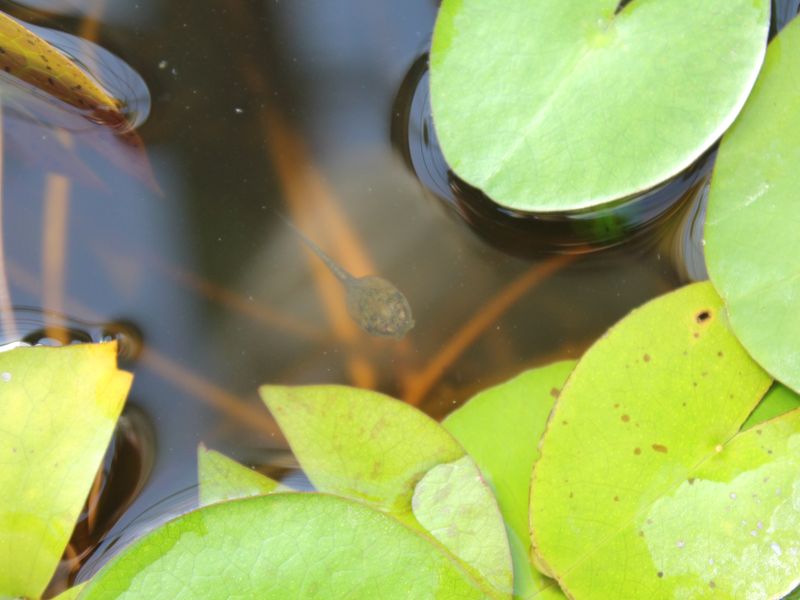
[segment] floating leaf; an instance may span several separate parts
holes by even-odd
[[[485,594],[459,565],[420,535],[388,516],[359,503],[337,497],[314,494],[273,494],[215,504],[184,515],[147,535],[114,559],[91,580],[80,600],[157,600],[251,598],[283,600],[289,598],[423,598],[455,600],[486,598]]]
[[[742,429],[748,429],[754,426],[784,414],[795,409],[800,408],[800,396],[784,386],[780,384],[775,384],[765,396],[744,424]]]
[[[88,344],[56,348],[20,348],[0,354],[0,463],[0,490],[5,490],[0,499],[0,595],[39,597],[48,583],[66,546],[108,444],[131,383],[131,375],[116,368],[117,343],[92,345]]]
[[[534,549],[571,597],[587,598],[764,597],[775,597],[792,589],[800,568],[800,514],[795,507],[800,500],[800,412],[796,411],[737,435],[738,430],[770,385],[770,378],[754,363],[727,327],[721,301],[708,282],[687,287],[647,303],[617,324],[583,356],[562,390],[542,442],[541,457],[534,468],[531,497],[531,524]]]
[[[479,466],[495,493],[507,526],[514,563],[514,578],[515,596],[528,598],[547,592],[553,597],[563,597],[557,585],[551,580],[544,577],[531,565],[528,517],[530,477],[534,462],[539,456],[538,445],[554,402],[567,377],[575,365],[575,361],[564,361],[545,367],[528,371],[500,385],[482,391],[445,419],[442,425],[453,434]]]
[[[6,73],[5,77],[15,77],[57,99],[87,113],[92,119],[109,124],[115,127],[122,126],[127,122],[121,112],[121,103],[116,99],[111,97],[104,88],[67,56],[19,22],[0,11],[0,69]]]
[[[434,122],[444,155],[455,172],[503,206],[523,211],[569,211],[598,205],[648,189],[683,170],[708,149],[733,121],[754,83],[764,55],[769,21],[770,0],[689,0],[621,2],[617,0],[510,0],[500,7],[481,0],[443,0],[436,24],[431,51],[431,98]]]
[[[223,501],[259,495],[288,490],[278,482],[270,478],[244,466],[220,453],[209,449],[202,445],[198,449],[199,502],[201,506]]]
[[[472,464],[472,470],[464,464],[465,451],[439,424],[412,406],[376,392],[332,385],[296,387],[264,386],[260,389],[262,397],[279,424],[303,470],[318,490],[357,499],[388,512],[408,525],[424,529],[472,568],[495,589],[504,594],[512,589],[512,565],[502,519],[496,501]],[[468,495],[476,505],[466,512],[461,495]],[[475,510],[481,511],[484,518],[477,524],[471,520]],[[483,552],[475,553],[475,547],[484,544]],[[424,523],[436,525],[429,530]]]
[[[513,581],[508,541],[493,498],[489,490],[483,483],[479,469],[468,455],[452,463],[437,465],[428,471],[416,486],[412,500],[413,515],[421,525],[446,547],[453,550],[461,560],[477,568],[493,589],[509,592],[513,589]]]
[[[800,354],[797,343],[800,335],[800,263],[797,258],[797,246],[800,221],[797,200],[800,178],[797,165],[800,160],[800,117],[794,100],[800,96],[800,20],[795,19],[771,42],[761,75],[740,117],[722,141],[711,184],[705,232],[705,254],[711,279],[725,301],[732,328],[750,354],[773,376],[800,393]]]

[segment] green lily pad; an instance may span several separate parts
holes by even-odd
[[[101,462],[131,384],[131,375],[116,368],[117,349],[115,343],[51,348],[42,347],[20,348],[0,354],[0,491],[0,596],[40,598],[52,576],[63,553]]]
[[[531,497],[531,521],[533,548],[569,596],[578,598],[775,597],[792,589],[800,569],[800,513],[795,508],[800,500],[800,414],[797,410],[736,435],[772,381],[748,355],[727,326],[722,302],[709,283],[688,286],[652,301],[623,319],[582,357],[559,396],[541,445],[541,457],[534,468]]]
[[[514,586],[510,552],[501,515],[495,499],[474,465],[454,438],[435,421],[412,406],[373,391],[331,385],[294,387],[264,386],[260,390],[263,399],[278,422],[302,468],[317,490],[360,500],[387,512],[408,525],[426,531],[466,564],[492,588],[502,594],[509,594]],[[475,504],[467,510],[462,500],[467,497]],[[473,521],[476,509],[483,515],[479,523]]]
[[[775,384],[764,397],[744,424],[742,430],[747,429],[784,414],[800,407],[800,396],[791,390],[780,384]]]
[[[616,15],[620,0],[510,0],[497,6],[482,0],[443,0],[435,27],[430,60],[431,99],[434,122],[445,158],[457,174],[504,206],[522,211],[557,212],[587,208],[641,192],[680,172],[698,158],[731,124],[747,98],[761,66],[766,45],[770,0],[633,0]]]
[[[290,491],[277,481],[244,466],[222,454],[200,445],[198,449],[198,466],[199,504],[203,506],[222,501],[267,494],[279,491]]]
[[[467,455],[452,463],[438,465],[429,470],[415,487],[412,503],[413,514],[421,526],[466,563],[476,567],[492,588],[509,594],[514,589],[509,544],[495,500],[487,486],[483,484],[480,471],[474,461]]]
[[[504,383],[481,392],[445,419],[442,424],[463,446],[476,462],[494,491],[506,523],[514,564],[514,591],[516,597],[527,598],[546,593],[554,597],[564,597],[557,585],[534,568],[530,560],[530,541],[528,519],[530,476],[533,465],[539,456],[538,445],[554,402],[567,377],[574,367],[576,361],[563,361],[549,366],[528,371]]]
[[[800,354],[797,343],[800,336],[800,263],[796,258],[800,215],[796,192],[800,187],[800,172],[797,167],[800,157],[800,116],[793,100],[800,95],[800,80],[796,75],[800,67],[800,20],[794,19],[770,44],[762,73],[741,115],[722,141],[712,180],[705,229],[705,254],[710,277],[726,304],[732,329],[753,357],[773,376],[800,393]]]
[[[253,497],[214,504],[187,514],[155,530],[116,557],[93,578],[79,598],[83,600],[216,600],[222,598],[251,598],[283,600],[289,598],[384,598],[481,599],[487,596],[458,563],[419,534],[390,517],[358,502],[327,495],[290,493]]]

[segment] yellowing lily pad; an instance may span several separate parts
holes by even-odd
[[[685,169],[717,140],[737,116],[754,83],[765,52],[770,9],[770,0],[633,0],[620,9],[621,0],[508,0],[500,4],[479,0],[443,0],[435,27],[430,59],[433,120],[444,155],[454,172],[503,206],[522,211],[549,212],[571,211],[599,205],[646,190]]]
[[[79,600],[216,600],[224,598],[283,600],[290,598],[378,598],[387,599],[428,598],[436,600],[482,599],[488,597],[457,561],[396,520],[361,503],[332,496],[296,493],[261,496],[214,504],[184,515],[147,535],[110,562],[88,583]]]
[[[532,565],[528,518],[530,478],[534,462],[539,456],[538,445],[554,402],[567,377],[575,365],[575,361],[565,361],[528,371],[504,383],[480,392],[441,423],[464,447],[478,465],[496,494],[501,511],[505,519],[514,561],[514,579],[515,597],[524,598],[564,597],[554,580],[545,577]]]
[[[710,284],[702,282],[663,296],[632,312],[605,335],[581,359],[560,394],[544,436],[532,479],[531,524],[534,551],[569,596],[578,598],[779,597],[796,586],[800,563],[800,452],[800,412],[794,411],[736,435],[772,382],[768,375],[751,359],[728,328],[722,303]]]
[[[0,596],[39,598],[46,587],[66,546],[104,454],[131,384],[131,375],[116,368],[117,347],[115,343],[92,345],[88,344],[56,348],[39,347],[13,349],[0,355],[0,491]]]
[[[19,22],[0,11],[0,67],[4,78],[16,78],[40,90],[44,93],[83,111],[93,118],[120,127],[125,124],[125,118],[120,112],[122,107],[120,101],[114,98],[96,81],[72,60],[52,45]]]
[[[800,185],[800,115],[795,102],[800,95],[800,20],[795,19],[771,42],[761,75],[741,115],[722,141],[712,180],[705,229],[705,254],[710,277],[726,304],[732,329],[751,355],[774,377],[800,393],[800,309],[800,261],[797,249],[800,238],[800,205],[797,198]]]
[[[502,596],[510,595],[513,587],[512,563],[502,518],[496,500],[472,461],[452,436],[428,416],[411,406],[376,392],[332,385],[294,387],[262,386],[262,398],[278,422],[302,468],[317,490],[360,500],[386,512],[408,525],[425,531],[461,560],[490,589]]]

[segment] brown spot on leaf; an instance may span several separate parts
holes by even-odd
[[[614,410],[615,409],[619,408],[620,404],[619,406],[619,403],[617,403],[613,405]]]
[[[619,502],[619,498],[620,497],[616,496],[612,499],[616,502]]]
[[[668,451],[667,447],[663,445],[659,444],[654,444],[651,446],[654,451],[662,453],[667,453]]]
[[[721,351],[718,351],[717,353],[718,357],[723,357],[724,355],[725,354]]]
[[[663,572],[659,571],[657,574],[657,575],[659,578],[663,578]]]
[[[701,324],[706,322],[711,319],[713,313],[709,310],[704,310],[697,313],[696,318],[696,322]]]
[[[559,397],[560,391],[558,388],[552,387],[549,393],[552,397],[556,399]]]
[[[568,423],[568,421],[564,420],[562,421],[562,425],[566,426]]]
[[[622,414],[624,415],[621,415],[621,420],[624,422],[629,422],[630,420],[630,416],[626,414]]]
[[[701,335],[697,332],[694,332],[693,335],[694,338],[699,338],[700,336]]]
[[[712,579],[710,582],[709,580],[709,585],[712,589],[716,587],[716,585],[714,581]]]
[[[651,358],[649,354],[645,353],[643,356],[644,363],[645,362],[650,362]]]
[[[641,453],[641,448],[637,447],[634,450],[634,454],[636,455],[640,455]]]
[[[695,477],[694,479],[693,477],[688,479],[688,483],[692,486],[695,480]]]

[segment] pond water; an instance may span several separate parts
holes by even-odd
[[[195,502],[197,444],[202,442],[291,485],[308,487],[256,391],[260,384],[340,383],[376,389],[414,403],[438,419],[479,390],[529,367],[578,356],[610,325],[638,304],[704,274],[700,246],[704,191],[713,154],[666,186],[600,214],[537,219],[502,212],[449,173],[437,150],[426,99],[425,58],[438,5],[435,0],[235,0],[201,5],[177,0],[113,2],[34,0],[24,3],[0,2],[0,8],[13,16],[91,39],[118,56],[143,78],[150,95],[150,115],[138,130],[146,149],[146,162],[93,131],[62,134],[53,122],[32,122],[6,114],[2,218],[6,267],[18,331],[5,330],[5,339],[59,343],[59,339],[121,339],[124,366],[136,374],[131,396],[96,491],[103,509],[83,519],[53,590],[88,577],[126,542]],[[285,216],[352,275],[378,274],[400,288],[412,308],[415,326],[401,341],[364,334],[347,315],[343,287],[281,217]],[[778,2],[777,20],[797,13],[797,2]]]

